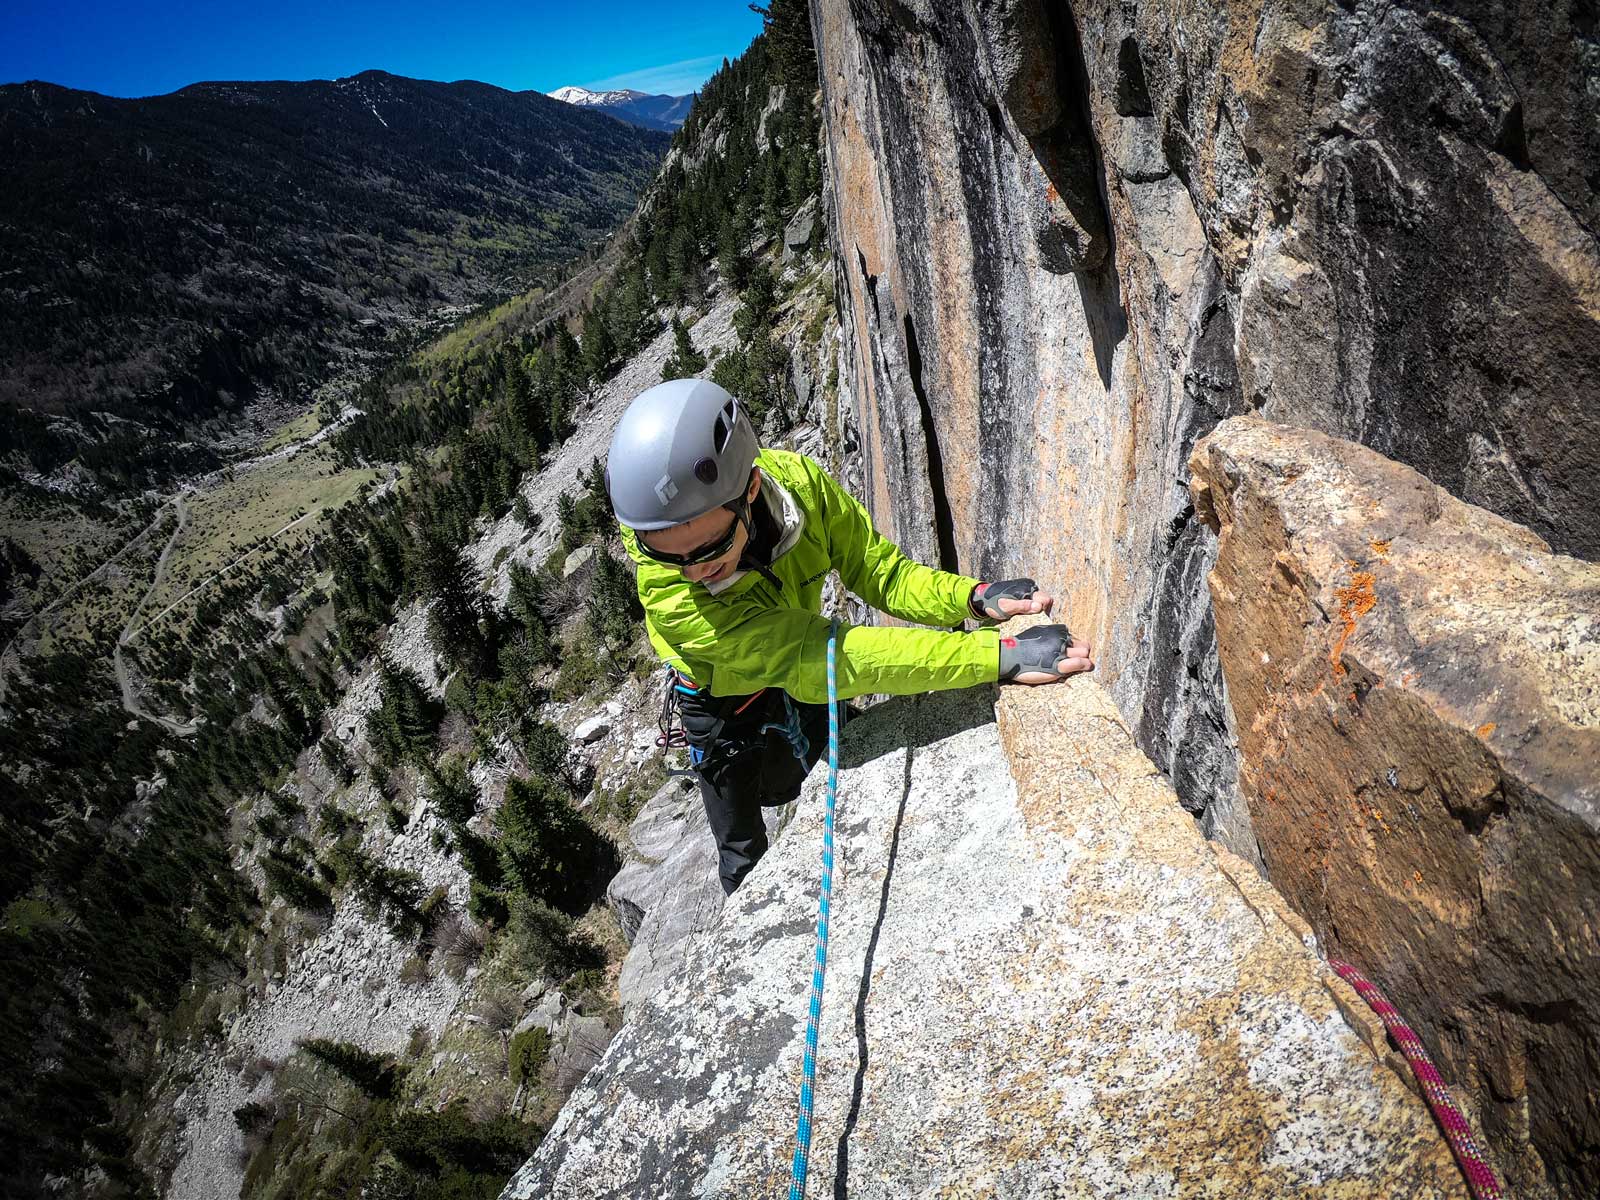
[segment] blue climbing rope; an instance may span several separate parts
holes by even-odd
[[[829,733],[828,767],[820,897],[817,921],[814,966],[810,992],[795,1150],[789,1200],[803,1200],[806,1188],[812,1127],[813,1099],[821,1005],[826,966],[832,882],[839,732],[835,656],[839,622],[835,619],[831,624],[826,656]]]
[[[801,763],[805,763],[809,754],[809,742],[800,723],[799,714],[787,692],[781,692],[785,711],[785,718],[783,722],[769,722],[760,727],[760,733],[775,732],[782,734],[789,742],[793,753]]]

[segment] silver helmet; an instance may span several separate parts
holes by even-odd
[[[640,393],[626,410],[612,438],[607,459],[606,484],[618,521],[636,530],[649,531],[680,524],[739,499],[744,494],[758,449],[755,432],[734,398],[719,385],[699,378],[667,381]]]

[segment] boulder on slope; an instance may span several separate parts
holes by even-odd
[[[667,781],[644,807],[629,829],[630,859],[607,887],[607,899],[632,947],[617,979],[619,995],[626,1012],[678,975],[691,942],[713,924],[725,901],[718,873],[718,856],[697,787],[681,776]],[[775,834],[784,809],[764,809],[769,838]]]
[[[857,1197],[1140,1195],[1465,1197],[1465,1189],[1423,1105],[1378,1058],[1382,1033],[1315,955],[1304,928],[1248,866],[1204,841],[1097,684],[1084,679],[1056,689],[1007,689],[1000,707],[1021,790],[1008,772],[987,689],[892,700],[853,723],[845,735],[827,994],[822,1011],[810,1193]],[[533,1159],[508,1183],[504,1198],[781,1195],[789,1176],[813,944],[823,806],[821,772],[810,781],[793,822],[665,988],[646,1002],[569,1100]]]
[[[700,799],[688,780],[671,778],[647,801],[628,829],[628,861],[608,885],[606,897],[629,943],[635,945],[644,917],[667,893],[683,894],[706,872],[715,873],[714,857]],[[704,836],[707,864],[698,872],[687,862],[683,873],[667,866],[676,849],[689,839],[697,824]]]

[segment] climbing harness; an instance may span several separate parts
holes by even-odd
[[[826,966],[833,863],[839,732],[835,655],[839,621],[831,621],[826,657],[829,730],[829,746],[821,882],[816,932],[814,967],[810,990],[795,1150],[789,1200],[804,1200],[808,1172],[820,1013]]]
[[[1464,1117],[1451,1099],[1443,1081],[1417,1034],[1406,1025],[1398,1012],[1379,989],[1349,963],[1330,958],[1328,966],[1354,987],[1361,997],[1378,1016],[1407,1059],[1430,1107],[1452,1150],[1475,1200],[1503,1200],[1504,1195],[1495,1175],[1478,1146]]]
[[[667,768],[667,776],[696,777],[727,722],[743,713],[765,694],[768,689],[764,688],[747,697],[727,715],[715,721],[704,737],[705,747],[692,744],[681,720],[681,705],[683,696],[698,697],[708,691],[671,666],[667,667],[663,701],[658,720],[658,734],[655,743],[665,756],[678,749],[687,750],[691,765],[688,770]],[[762,734],[771,729],[783,732],[793,747],[799,737],[797,753],[803,762],[808,746],[799,726],[798,717],[789,698],[784,694],[787,718],[783,724],[766,724],[761,727]]]

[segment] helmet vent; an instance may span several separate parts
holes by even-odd
[[[719,414],[714,427],[714,449],[719,455],[724,449],[731,431],[730,422]]]

